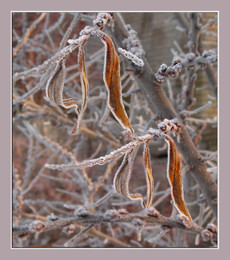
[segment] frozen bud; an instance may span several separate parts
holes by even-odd
[[[45,223],[44,223],[40,221],[36,220],[37,221],[33,221],[30,225],[30,230],[33,232],[41,232],[45,227]]]
[[[195,67],[195,65],[189,65],[191,66],[187,66],[188,71],[189,70],[193,70]]]
[[[156,73],[155,76],[156,81],[160,83],[161,83],[165,80],[165,76],[162,75],[158,73]]]
[[[183,67],[182,68],[182,64],[180,63],[176,63],[178,64],[173,65],[173,69],[174,68],[176,72],[181,72]]]
[[[70,225],[63,227],[62,230],[65,234],[70,234],[74,232],[76,228],[76,224],[70,224]]]
[[[77,208],[74,212],[74,215],[80,217],[88,217],[89,215],[89,211],[83,207],[81,207]]]
[[[126,24],[126,28],[128,31],[131,30],[131,25],[130,24]]]
[[[112,23],[112,16],[108,13],[99,13],[96,20],[93,21],[94,26],[99,26],[97,27],[102,28],[108,23],[108,25]]]
[[[146,212],[148,216],[156,218],[160,216],[159,210],[158,212],[154,207],[151,207],[147,209]]]
[[[181,126],[178,119],[176,118],[175,118],[171,120],[173,124],[174,124],[178,127],[180,128]]]
[[[104,215],[104,217],[108,219],[115,218],[120,218],[119,212],[118,211],[113,209],[114,210],[107,210]]]
[[[172,63],[173,66],[177,64],[180,64],[181,63],[181,59],[178,57],[174,57]]]
[[[195,54],[193,53],[188,53],[186,56],[186,58],[188,61],[189,62],[193,61],[195,57]]]
[[[167,68],[168,68],[166,64],[162,64],[159,69],[158,72],[159,73],[163,74],[164,73],[166,72]]]
[[[170,126],[171,125],[171,121],[167,119],[164,119],[164,123]]]
[[[207,68],[207,64],[203,63],[199,62],[201,63],[198,63],[198,67],[199,65],[201,69],[206,69]]]
[[[46,217],[47,219],[47,221],[54,221],[58,220],[58,217],[53,213],[52,213]]]
[[[82,31],[81,29],[80,36],[85,35],[89,35],[92,31],[92,27],[88,26],[87,27],[86,25]]]
[[[208,50],[204,50],[202,54],[203,57],[205,58],[209,56],[210,56],[210,51]]]
[[[216,225],[215,225],[211,223],[210,222],[207,226],[207,230],[208,230],[213,233],[217,233],[217,229]]]
[[[27,240],[30,235],[30,233],[25,233],[27,234],[22,234],[18,236],[18,238],[24,241]]]
[[[168,75],[173,78],[177,77],[178,74],[174,67],[169,67],[168,71]]]
[[[137,218],[135,218],[132,220],[132,224],[137,227],[139,227],[143,226],[144,222],[143,224],[143,221]]]
[[[177,220],[184,226],[188,228],[191,228],[192,227],[192,223],[187,216],[183,215],[184,214],[180,214],[178,215],[177,216]]]
[[[217,58],[216,51],[212,50],[206,50],[202,53],[202,57],[206,58],[208,61],[208,62],[213,63],[217,61]]]
[[[206,229],[202,231],[201,234],[203,241],[205,241],[205,242],[210,240],[213,236],[213,233]]]
[[[158,130],[159,128],[162,132],[166,132],[167,130],[167,126],[164,122],[160,122],[162,123],[158,124]]]
[[[118,209],[118,213],[121,215],[128,215],[130,213],[125,209]]]

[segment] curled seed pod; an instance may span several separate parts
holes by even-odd
[[[84,112],[86,108],[87,103],[89,86],[86,74],[85,64],[84,51],[84,47],[82,44],[79,48],[78,60],[79,62],[80,76],[82,91],[82,100],[80,112],[76,123],[74,127],[73,126],[72,135],[77,134],[78,130],[79,130],[80,122],[83,116]]]
[[[116,118],[123,128],[129,131],[133,134],[134,132],[127,115],[122,101],[121,85],[120,74],[120,69],[118,56],[115,50],[114,44],[113,43],[111,39],[108,35],[101,31],[96,31],[92,33],[95,34],[100,37],[105,46],[105,50],[104,73],[104,80],[106,87],[108,91],[108,105],[111,111],[115,118]]]
[[[192,223],[192,219],[189,213],[184,200],[183,193],[183,184],[182,180],[180,164],[180,160],[179,155],[174,142],[173,141],[169,136],[165,135],[165,139],[168,144],[168,160],[167,171],[167,175],[171,188],[171,195],[176,207],[177,208],[179,212],[188,217],[188,218]]]
[[[115,175],[114,180],[113,182],[115,191],[123,196],[132,200],[140,200],[143,207],[145,207],[145,203],[143,197],[139,194],[130,194],[129,189],[129,183],[131,172],[131,166],[130,168],[131,161],[131,157],[132,151],[125,154],[125,155],[122,163],[118,169]]]
[[[69,98],[65,99],[64,100],[63,95],[64,82],[66,75],[65,62],[64,58],[60,63],[58,63],[56,67],[54,72],[48,82],[46,88],[46,96],[52,101],[63,107],[68,109],[72,107],[75,107],[76,110],[79,111],[79,109],[76,102],[73,98]]]

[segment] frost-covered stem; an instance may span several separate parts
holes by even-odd
[[[174,17],[176,18],[182,28],[183,29],[187,32],[188,32],[189,24],[187,20],[184,15],[184,13],[180,13],[176,12],[178,13],[174,13]]]
[[[187,111],[185,110],[180,113],[183,113],[184,116],[188,116],[193,115],[202,111],[208,108],[212,105],[212,102],[210,101],[208,101],[208,103],[196,109],[191,111]]]
[[[23,72],[15,73],[13,77],[13,82],[15,82],[20,79],[27,79],[25,78],[36,76],[43,73],[51,66],[56,66],[56,64],[62,60],[75,50],[81,43],[85,41],[86,37],[87,38],[89,37],[85,35],[78,37],[78,40],[76,40],[75,39],[74,44],[71,44],[62,49],[54,55],[54,56],[47,60],[42,64],[37,67],[31,69]]]
[[[212,90],[216,97],[217,97],[217,79],[214,71],[211,65],[209,64],[207,64],[207,66],[205,70],[206,75],[209,82]]]
[[[64,35],[59,45],[59,50],[63,48],[66,44],[70,35],[72,31],[76,25],[79,19],[80,13],[76,13],[78,14],[75,14],[73,19],[70,25]]]
[[[195,87],[195,82],[197,78],[197,76],[194,70],[194,69],[192,70],[187,70],[186,73],[186,77],[184,81],[184,85],[182,89],[182,98],[181,103],[178,107],[181,109],[179,110],[190,110],[190,109],[193,104],[193,99]]]
[[[189,16],[190,24],[190,29],[188,33],[189,41],[188,43],[189,51],[196,54],[197,55],[199,54],[198,49],[198,42],[200,34],[199,17],[200,16],[196,13],[189,13],[188,16]]]
[[[207,67],[205,69],[206,76],[210,84],[210,86],[212,90],[216,97],[217,95],[217,81],[215,73],[211,65],[209,64],[207,64]],[[185,18],[182,14],[175,14],[175,16],[180,24],[185,30],[187,33],[189,30],[189,24]],[[202,43],[203,42],[199,41],[199,52],[202,53]],[[201,30],[204,31],[204,29],[207,27],[202,27]],[[216,21],[217,20],[217,16],[214,20]]]
[[[190,167],[192,173],[199,184],[210,206],[215,217],[217,216],[217,187],[216,183],[212,179],[211,174],[207,172],[206,165],[203,161],[201,156],[192,141],[188,133],[183,124],[181,124],[182,127],[180,135],[180,144],[174,139],[177,147],[182,155],[184,160],[188,167]],[[145,58],[144,59],[144,65],[141,70],[135,66],[133,66],[134,76],[139,86],[142,90],[148,102],[149,106],[152,111],[157,111],[159,115],[159,118],[163,119],[168,118],[166,119],[180,118],[171,104],[163,89],[161,85],[154,80],[154,76],[153,72]],[[124,24],[120,18],[121,17],[114,12],[114,16],[115,22],[114,31],[110,31],[111,35],[118,46],[122,46],[122,40],[128,37],[128,32]]]
[[[94,227],[94,224],[91,224],[89,225],[85,228],[83,229],[73,237],[64,244],[65,247],[70,247],[74,246],[74,245],[83,235],[84,234]]]
[[[45,167],[55,170],[61,170],[76,169],[80,169],[92,167],[96,165],[103,165],[110,161],[111,161],[122,155],[123,155],[132,150],[136,147],[154,137],[154,136],[157,137],[162,136],[160,132],[156,130],[143,136],[138,137],[133,141],[123,146],[116,150],[115,150],[108,154],[95,159],[87,160],[86,160],[82,162],[78,163],[60,164],[62,165],[54,164],[45,164]]]
[[[199,25],[199,15],[196,13],[189,13],[190,29],[188,33],[188,39],[189,37],[188,45],[189,49],[188,60],[191,61],[195,60],[195,56],[199,55],[198,49],[199,43],[200,28]],[[193,103],[193,99],[195,87],[195,83],[197,76],[195,72],[195,67],[191,67],[193,68],[186,68],[186,75],[185,84],[183,87],[182,96],[183,100],[181,102],[180,109],[183,110],[185,109],[189,111]]]
[[[77,161],[74,156],[71,152],[69,152],[60,145],[59,144],[52,141],[48,138],[39,134],[28,122],[24,122],[29,132],[38,140],[44,145],[50,149],[54,154],[59,153],[65,156],[72,161],[72,162],[77,163]],[[90,189],[94,186],[93,185],[91,178],[89,178],[85,170],[83,169],[82,173],[84,178],[88,184]],[[46,167],[46,163],[45,165],[44,167]],[[43,167],[41,168],[43,169]]]
[[[37,232],[41,232],[59,229],[71,224],[79,224],[90,225],[95,225],[105,223],[128,223],[132,224],[137,222],[139,219],[146,226],[152,226],[159,225],[163,227],[172,228],[176,228],[188,231],[196,234],[200,234],[205,229],[191,222],[190,225],[184,225],[181,221],[172,219],[171,218],[167,218],[161,215],[155,216],[147,216],[142,214],[136,213],[138,214],[132,214],[122,215],[118,213],[117,215],[101,214],[91,214],[87,216],[78,216],[63,218],[54,221],[40,222],[42,227],[37,231],[33,226],[33,222],[29,225],[25,225],[17,226],[13,227],[13,236],[20,236],[32,234]]]
[[[47,69],[49,70],[41,77],[41,79],[38,84],[29,91],[25,93],[25,94],[21,96],[16,99],[13,99],[13,105],[14,105],[27,99],[38,91],[43,87],[44,87],[46,82],[50,77],[53,72],[51,69]]]
[[[61,13],[59,18],[58,19],[53,25],[48,28],[47,29],[48,22],[49,24],[49,19],[45,22],[44,29],[42,33],[43,34],[40,34],[36,36],[35,35],[35,40],[37,40],[45,35],[46,37],[46,34],[50,34],[56,30],[58,30],[58,29],[64,20],[65,16],[65,13]],[[50,18],[49,15],[51,14],[47,13],[47,17]]]

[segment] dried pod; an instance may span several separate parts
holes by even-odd
[[[120,69],[118,56],[115,50],[114,44],[113,43],[111,39],[108,35],[101,31],[96,31],[95,34],[100,37],[105,46],[105,51],[104,74],[104,80],[106,87],[108,91],[108,105],[112,113],[124,129],[126,129],[132,133],[133,134],[134,132],[127,115],[122,101],[121,85],[120,74]]]
[[[72,135],[77,134],[78,130],[79,130],[80,122],[83,116],[84,112],[86,108],[88,96],[88,92],[89,88],[88,82],[86,74],[85,64],[84,51],[84,47],[82,44],[79,48],[78,60],[79,64],[80,76],[82,91],[82,100],[80,112],[76,123],[74,127],[73,126]]]
[[[78,106],[76,102],[73,98],[68,98],[64,99],[63,96],[64,81],[66,76],[65,64],[65,60],[64,59],[59,63],[58,63],[56,67],[54,72],[48,82],[46,88],[46,95],[50,100],[67,109],[74,107],[79,113],[79,109]]]
[[[153,198],[153,180],[151,164],[150,160],[149,145],[149,141],[147,141],[144,145],[144,153],[143,151],[144,163],[145,172],[147,187],[147,200],[146,207],[149,208],[151,206]]]
[[[165,139],[168,144],[168,160],[167,171],[167,175],[171,188],[171,195],[176,207],[177,208],[179,212],[188,217],[188,219],[192,222],[191,216],[190,215],[185,204],[184,198],[183,195],[183,185],[181,173],[180,160],[179,155],[174,142],[173,141],[169,136],[165,135]]]
[[[120,194],[132,200],[140,200],[143,207],[145,207],[145,203],[143,197],[139,194],[130,194],[129,191],[129,183],[131,172],[131,157],[132,151],[125,154],[125,155],[122,163],[118,169],[115,175],[114,180],[113,182],[115,191]]]

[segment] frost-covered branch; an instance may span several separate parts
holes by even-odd
[[[180,216],[176,219],[167,218],[160,215],[155,209],[151,208],[144,214],[137,213],[135,214],[129,214],[127,211],[124,215],[120,210],[120,212],[115,210],[108,211],[103,214],[80,214],[76,216],[64,218],[59,218],[52,221],[43,222],[41,221],[36,221],[32,222],[28,225],[21,226],[17,226],[13,227],[13,235],[19,237],[28,236],[34,233],[40,233],[45,231],[49,231],[63,228],[73,224],[84,225],[88,227],[75,236],[76,238],[84,232],[87,231],[95,225],[106,223],[129,223],[135,226],[142,226],[145,228],[148,226],[153,226],[157,225],[163,228],[176,228],[180,229],[185,230],[193,233],[202,235],[206,240],[217,240],[217,230],[213,228],[215,227],[210,225],[205,229],[199,226],[194,223],[188,223],[186,219]],[[74,241],[75,237],[68,241]]]

